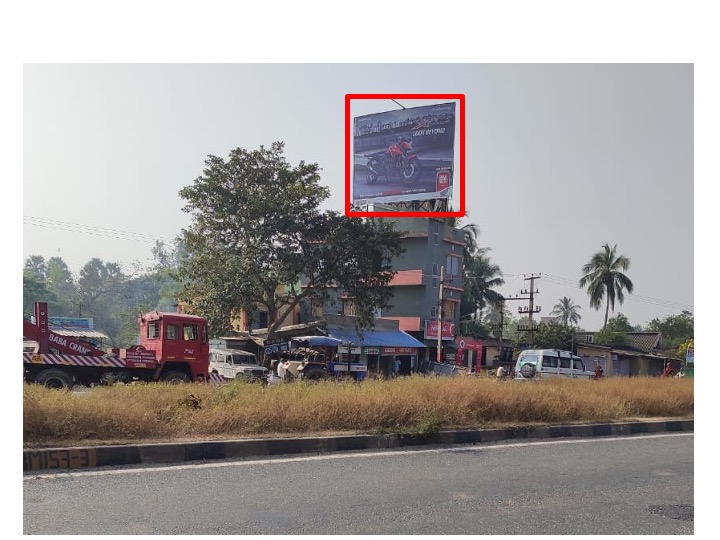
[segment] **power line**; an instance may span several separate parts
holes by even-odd
[[[627,300],[634,301],[639,303],[663,307],[679,309],[689,308],[690,310],[695,309],[693,305],[685,303],[655,298],[634,293],[625,295],[626,302]],[[565,277],[552,275],[553,274],[543,274],[543,277],[549,282],[555,284],[574,288],[579,290],[584,291],[577,281]]]
[[[110,238],[124,240],[131,240],[152,243],[159,241],[167,242],[172,241],[167,238],[129,231],[124,231],[108,228],[85,225],[81,224],[31,216],[23,216],[23,220],[24,224],[28,225],[84,234],[88,234]]]

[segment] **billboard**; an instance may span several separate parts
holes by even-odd
[[[380,213],[350,212],[349,201],[350,183],[352,187],[352,204],[355,208],[384,203],[394,203],[451,198],[456,184],[455,157],[456,126],[458,118],[458,102],[447,102],[413,107],[355,117],[351,129],[352,151],[346,139],[346,215],[376,215]],[[416,217],[414,212],[394,212],[395,217],[400,213],[409,217]],[[465,98],[461,95],[445,95],[446,98]],[[464,99],[460,99],[460,109],[464,113]],[[349,108],[346,108],[346,123],[349,123]],[[346,102],[352,97],[372,97],[347,95]],[[399,96],[410,100],[415,95]],[[453,216],[459,212],[446,213]],[[463,191],[461,186],[461,208]]]

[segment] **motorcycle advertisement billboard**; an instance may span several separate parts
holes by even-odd
[[[379,203],[391,203],[440,199],[450,199],[452,195],[455,151],[456,103],[450,102],[395,110],[355,117],[353,126],[352,175],[352,200],[355,207]]]

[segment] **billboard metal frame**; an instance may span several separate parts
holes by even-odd
[[[439,217],[464,217],[465,213],[465,94],[345,94],[345,215],[349,217]],[[452,100],[457,100],[459,107],[459,165],[458,177],[460,205],[457,211],[430,212],[424,211],[379,211],[359,211],[351,200],[352,164],[351,144],[352,122],[350,111],[351,100],[370,100],[368,99],[379,100]],[[407,195],[407,201],[443,199],[435,194],[424,193],[414,197],[411,193]],[[381,201],[373,201],[373,199],[367,199],[367,203],[377,202],[382,204]]]

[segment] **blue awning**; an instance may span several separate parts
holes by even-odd
[[[330,336],[341,340],[344,346],[350,344],[357,346],[388,347],[399,347],[426,348],[425,344],[403,331],[397,330],[393,331],[385,330],[362,330],[359,336],[355,329],[344,328],[328,327],[327,331]]]
[[[321,336],[302,336],[300,337],[292,337],[291,341],[294,347],[296,346],[300,346],[304,343],[307,343],[310,347],[319,346],[337,347],[341,344],[340,340],[331,337]]]

